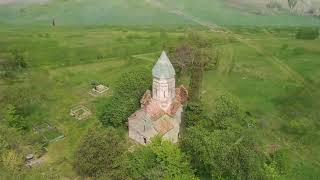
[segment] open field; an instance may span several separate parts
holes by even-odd
[[[38,176],[37,171],[47,173],[48,177],[60,178],[65,177],[73,179],[77,176],[72,167],[74,153],[81,137],[97,120],[96,111],[102,101],[108,96],[112,96],[112,91],[120,75],[130,70],[150,69],[162,50],[163,45],[167,46],[176,44],[181,41],[190,28],[166,28],[165,33],[163,28],[149,27],[142,28],[124,27],[74,28],[21,28],[17,27],[13,28],[1,27],[0,32],[0,59],[12,59],[10,53],[12,49],[18,49],[22,51],[28,65],[27,70],[19,75],[16,81],[0,80],[0,108],[9,103],[24,104],[25,99],[16,99],[23,95],[33,100],[28,105],[26,117],[30,119],[30,124],[37,124],[43,122],[49,122],[65,135],[64,139],[49,144],[44,165],[40,168],[36,168],[29,173],[30,178]],[[294,38],[295,29],[267,28],[230,28],[248,42],[263,50],[263,55],[255,49],[225,33],[213,32],[194,27],[201,36],[207,37],[218,49],[220,53],[218,69],[205,72],[202,93],[207,113],[210,114],[215,106],[215,98],[222,94],[229,93],[239,98],[243,108],[256,118],[261,137],[265,145],[275,144],[289,148],[292,161],[293,169],[288,179],[313,179],[320,176],[318,169],[320,168],[320,153],[319,130],[314,128],[318,127],[319,114],[320,84],[318,67],[320,67],[320,40],[306,41],[298,40]],[[70,108],[76,105],[83,105],[92,111],[93,115],[87,120],[80,123],[69,115]],[[105,97],[92,97],[88,93],[92,79],[98,81],[109,86],[111,90]],[[287,125],[298,119],[303,119],[305,124],[310,128],[310,133],[302,134],[286,130]],[[272,57],[276,57],[282,64],[281,66],[273,61]],[[182,77],[181,82],[187,84],[186,78]]]
[[[26,124],[32,128],[20,134],[16,144],[19,154],[26,155],[30,153],[41,154],[40,147],[47,150],[41,160],[41,166],[25,170],[27,179],[79,179],[74,167],[75,153],[81,139],[88,129],[96,124],[102,107],[113,95],[121,75],[132,70],[149,69],[151,74],[151,69],[163,49],[167,50],[184,41],[190,32],[195,32],[212,44],[219,54],[219,59],[216,69],[205,71],[201,93],[206,115],[212,114],[216,106],[215,99],[224,94],[230,94],[238,98],[245,112],[257,120],[256,127],[259,132],[259,138],[267,148],[273,145],[289,150],[291,169],[286,179],[318,179],[320,175],[320,110],[320,39],[312,40],[297,40],[295,36],[298,29],[302,27],[320,27],[320,17],[299,16],[286,10],[269,13],[262,12],[267,4],[257,0],[176,0],[26,0],[0,0],[0,63],[13,61],[16,52],[21,53],[28,67],[18,71],[12,77],[6,78],[0,68],[0,113],[9,104],[13,105]],[[81,106],[85,107],[92,113],[89,118],[80,121],[70,115],[70,109]],[[92,82],[98,82],[110,88],[105,94],[94,97],[88,93],[92,88]],[[55,130],[39,133],[41,137],[37,138],[35,129],[50,124]],[[188,86],[189,82],[189,74],[182,74],[176,82]],[[0,170],[0,179],[13,178]],[[65,138],[56,141],[48,142],[56,137],[61,135]]]
[[[238,25],[245,26],[249,25],[258,26],[268,25],[273,26],[319,26],[320,22],[319,18],[300,16],[291,13],[287,11],[282,11],[275,14],[269,13],[265,13],[258,7],[256,8],[258,0],[248,2],[251,6],[242,3],[238,4],[232,1],[214,0],[199,0],[195,1],[189,0],[178,1],[164,0],[113,0],[109,1],[101,0],[93,0],[89,1],[83,0],[68,0],[64,1],[60,0],[45,1],[31,0],[25,2],[13,0],[11,1],[5,0],[0,6],[0,23],[11,25],[33,25],[50,26],[54,18],[56,26],[66,26],[75,25],[77,26],[116,25],[184,25],[197,24],[189,18],[181,15],[177,16],[177,10],[182,12],[187,16],[193,17],[209,23],[221,25]],[[7,3],[9,2],[17,2],[15,3]],[[245,6],[247,8],[240,8]]]

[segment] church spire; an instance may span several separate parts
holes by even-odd
[[[160,78],[174,78],[175,74],[175,71],[172,64],[171,63],[168,57],[165,52],[166,51],[163,51],[160,57],[154,67],[153,66],[152,73],[153,77]]]
[[[169,107],[170,103],[171,104],[175,97],[175,71],[169,59],[164,51],[163,51],[160,57],[153,68],[152,72],[153,78],[153,89],[152,98],[157,101],[161,103],[161,108],[165,109]]]

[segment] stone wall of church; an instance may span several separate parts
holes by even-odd
[[[163,136],[163,138],[170,141],[174,143],[177,143],[179,139],[179,136],[181,124],[181,120],[183,109],[181,106],[180,108],[177,112],[174,118],[174,123],[173,121],[174,128]]]
[[[175,78],[163,79],[154,78],[153,81],[153,91],[152,95],[153,99],[154,99],[160,102],[171,102],[175,97]]]

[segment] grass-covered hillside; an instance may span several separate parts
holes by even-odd
[[[297,15],[285,9],[275,13],[273,10],[266,10],[266,8],[256,7],[257,1],[249,1],[250,7],[246,4],[235,1],[209,0],[196,0],[198,1],[186,0],[173,1],[165,0],[112,0],[108,1],[100,0],[93,0],[89,1],[83,0],[30,0],[26,1],[12,0],[6,0],[0,4],[0,23],[20,25],[51,25],[54,18],[57,25],[150,25],[195,24],[199,23],[197,20],[213,24],[224,25],[255,25],[292,26],[311,26],[320,24],[319,18],[314,17]]]
[[[54,0],[46,2],[20,3],[0,4],[0,21],[4,23],[22,25],[20,24],[35,25],[51,25],[54,18],[57,25],[131,25],[174,24],[186,24],[190,23],[182,18],[166,12],[151,5],[142,0],[113,0],[109,1],[99,0],[88,1],[84,0]]]

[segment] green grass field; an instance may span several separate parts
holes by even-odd
[[[173,1],[165,0],[110,0],[112,1],[96,0],[87,1],[85,0],[53,0],[43,3],[38,3],[42,1],[35,0],[34,3],[0,4],[0,23],[11,25],[35,25],[50,26],[54,18],[57,26],[77,26],[116,25],[184,25],[197,24],[196,20],[200,20],[205,22],[222,26],[226,25],[230,26],[234,25],[241,26],[320,26],[320,19],[295,15],[285,11],[275,14],[261,14],[255,13],[262,11],[259,9],[254,9],[250,11],[232,7],[229,1],[217,0],[196,0],[198,1],[186,0]]]
[[[216,70],[205,71],[202,92],[206,113],[211,114],[215,106],[215,99],[223,94],[232,94],[239,99],[242,107],[256,119],[261,138],[266,147],[273,144],[289,149],[292,169],[287,179],[317,179],[320,175],[320,156],[319,127],[320,89],[320,45],[320,39],[308,41],[294,39],[297,28],[292,26],[320,26],[320,19],[298,16],[284,12],[276,16],[269,15],[263,16],[231,8],[223,1],[196,0],[173,1],[163,0],[154,1],[124,0],[111,1],[97,0],[56,0],[46,4],[30,4],[0,5],[0,61],[13,59],[11,51],[17,50],[23,54],[28,66],[13,79],[0,79],[0,109],[9,104],[27,106],[22,113],[30,124],[35,126],[45,122],[52,124],[66,138],[48,144],[44,163],[41,167],[28,170],[27,179],[60,179],[65,178],[74,179],[78,178],[72,166],[75,151],[83,134],[98,121],[97,114],[100,103],[113,94],[113,90],[120,76],[127,71],[149,68],[151,77],[151,68],[163,49],[179,43],[192,30],[210,41],[219,52],[219,62]],[[92,116],[85,121],[77,121],[69,115],[70,108],[82,104],[92,111]],[[110,92],[100,97],[93,97],[89,94],[91,81],[97,81],[110,87]],[[203,23],[208,27],[216,24],[226,27],[234,33],[214,32],[198,25]],[[25,155],[36,149],[29,144],[21,149],[21,153]],[[177,82],[188,85],[188,77],[182,76]],[[57,27],[51,27],[52,19],[55,19]],[[28,132],[24,137],[32,137],[32,132]]]
[[[0,53],[1,59],[10,58],[10,50],[14,48],[23,50],[29,67],[25,72],[19,75],[19,80],[14,82],[2,80],[0,90],[5,95],[22,94],[31,98],[39,104],[34,105],[30,116],[36,118],[36,122],[47,121],[57,127],[59,131],[65,135],[64,139],[49,144],[45,164],[40,170],[47,172],[47,167],[53,167],[57,177],[67,176],[73,179],[76,175],[72,168],[73,156],[82,134],[97,121],[95,114],[97,105],[104,97],[95,98],[89,95],[90,81],[95,80],[110,86],[111,90],[121,74],[132,69],[150,68],[150,76],[152,65],[157,58],[164,44],[176,44],[189,30],[171,28],[164,40],[160,38],[161,29],[153,28],[117,28],[113,27],[87,28],[32,28],[27,31],[23,28],[1,28]],[[243,28],[238,30],[240,36],[256,46],[263,49],[265,54],[258,53],[255,49],[235,40],[230,40],[229,35],[197,29],[200,35],[208,37],[219,50],[220,54],[220,61],[217,69],[205,73],[202,93],[207,113],[211,113],[215,106],[214,99],[220,95],[228,93],[238,97],[244,109],[258,119],[258,127],[265,145],[276,144],[290,149],[290,154],[293,161],[294,170],[289,178],[300,179],[304,177],[314,178],[319,176],[320,158],[320,144],[317,138],[319,134],[310,134],[303,136],[287,132],[282,128],[294,119],[304,118],[307,124],[314,125],[319,117],[318,113],[320,93],[315,89],[320,86],[318,69],[320,50],[319,44],[320,40],[308,41],[296,40],[292,34],[294,30],[285,30],[268,28],[254,29]],[[90,109],[94,115],[84,122],[80,122],[69,116],[70,107],[81,104]],[[272,61],[273,56],[278,58],[291,72]],[[300,76],[291,76],[293,71]],[[2,107],[9,102],[0,102]],[[35,174],[30,173],[31,178]],[[296,78],[301,76],[302,80]],[[109,92],[108,96],[113,94]]]

